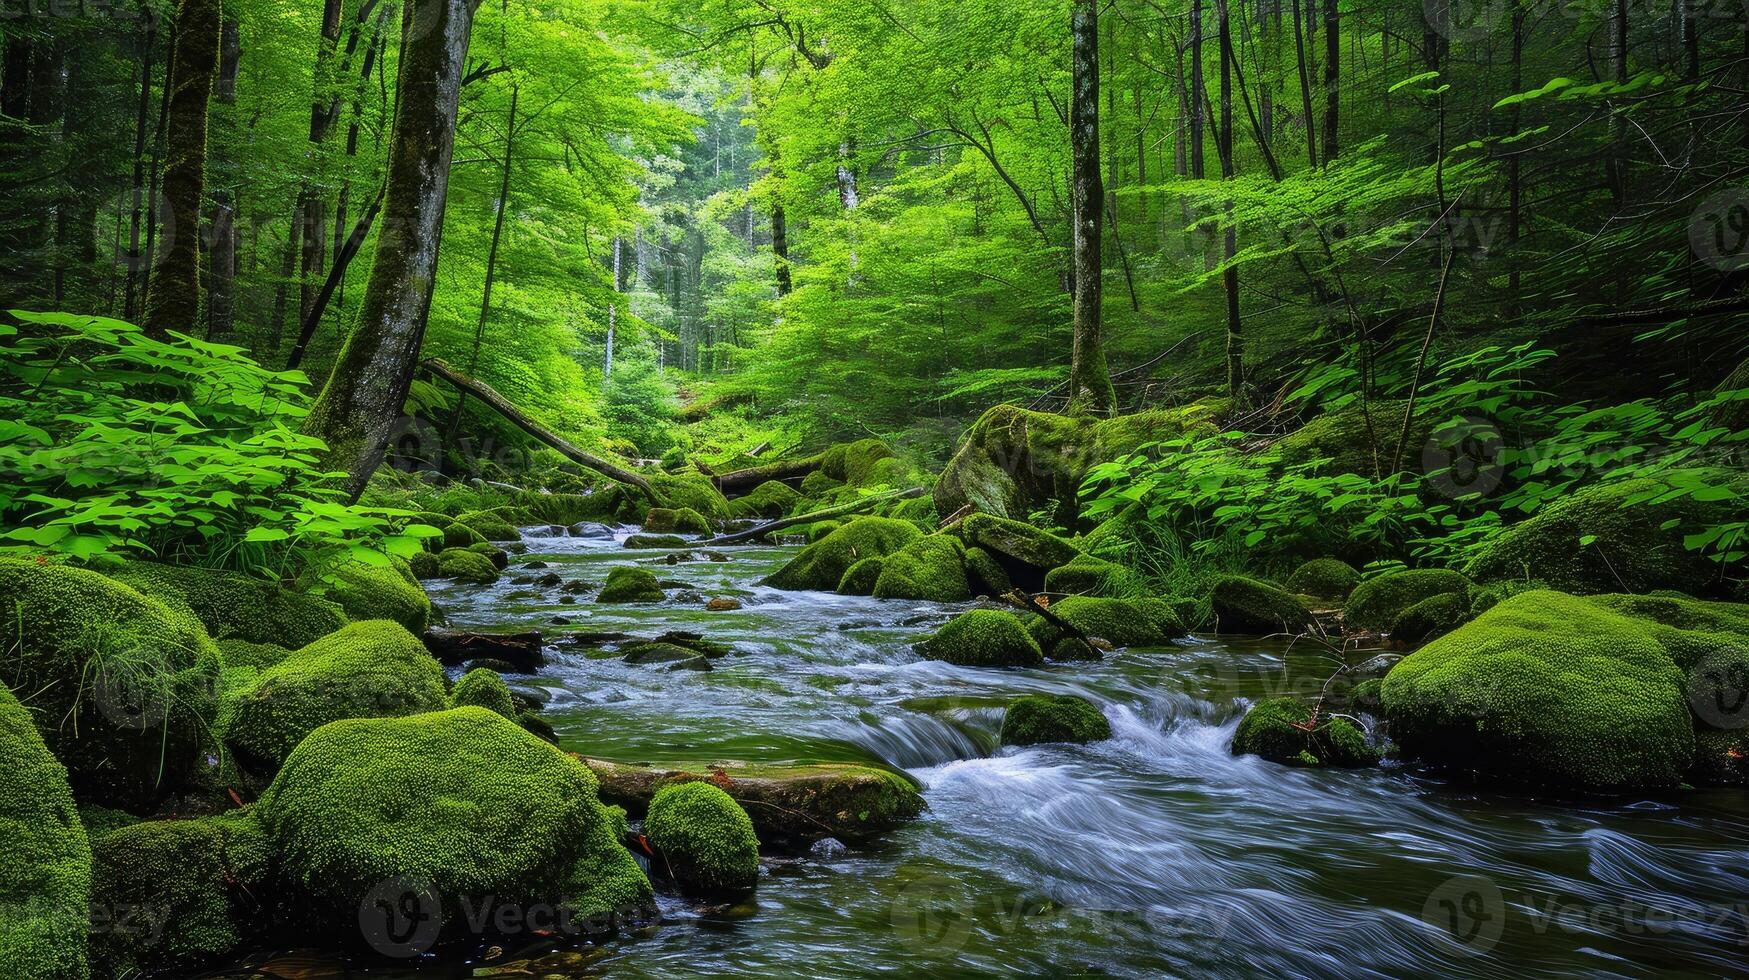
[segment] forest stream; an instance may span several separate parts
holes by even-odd
[[[1159,649],[1122,649],[1097,664],[995,672],[919,659],[910,645],[965,607],[769,589],[757,583],[798,549],[762,546],[726,549],[727,561],[657,566],[657,573],[704,596],[740,598],[744,609],[713,614],[692,596],[653,605],[558,604],[558,593],[504,580],[490,587],[431,582],[433,600],[463,629],[544,630],[549,642],[571,631],[649,635],[684,628],[735,646],[710,672],[664,671],[551,645],[545,669],[512,685],[550,697],[545,713],[569,751],[627,761],[850,761],[898,766],[922,781],[929,809],[920,820],[862,851],[819,846],[808,857],[766,859],[756,899],[724,910],[664,895],[660,927],[590,947],[437,951],[412,966],[353,965],[310,953],[260,954],[215,976],[375,977],[954,974],[1000,970],[1041,975],[1170,975],[1523,976],[1550,975],[1669,976],[1736,972],[1749,934],[1749,820],[1728,793],[1687,795],[1680,808],[1653,799],[1588,802],[1544,800],[1439,781],[1390,764],[1375,770],[1294,770],[1228,752],[1243,707],[1262,694],[1317,687],[1336,668],[1328,653],[1300,642],[1193,637]],[[1113,726],[1109,742],[995,749],[1003,702],[1031,690],[1080,694],[1099,705]],[[613,538],[531,537],[514,565],[543,561],[566,580],[600,581],[612,566],[651,561],[664,553],[623,549],[624,528]]]

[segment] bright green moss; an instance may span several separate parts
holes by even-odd
[[[15,980],[83,980],[90,975],[87,960],[87,915],[91,894],[92,858],[87,836],[76,812],[64,767],[52,756],[25,709],[5,686],[0,684],[0,910],[0,970]]]
[[[1375,479],[1394,470],[1385,458],[1394,450],[1403,420],[1406,405],[1403,401],[1375,402],[1365,407],[1358,405],[1321,415],[1279,441],[1274,448],[1282,462],[1289,465],[1303,465],[1321,459],[1329,460],[1322,472],[1332,474],[1355,474]],[[1431,413],[1421,412],[1411,426],[1407,444],[1418,459],[1422,447],[1427,444],[1438,421]]]
[[[870,438],[851,443],[835,445],[824,452],[821,456],[820,472],[846,486],[859,487],[870,485],[878,463],[893,456],[891,451],[882,440]]]
[[[662,508],[651,508],[647,513],[643,526],[646,533],[665,534],[674,533],[683,534],[706,535],[712,531],[708,521],[696,511],[689,508],[674,509]]]
[[[228,955],[250,937],[252,912],[262,897],[267,853],[264,832],[245,812],[220,818],[153,821],[135,824],[93,839],[92,960],[99,976],[131,976],[138,972],[194,969]]]
[[[773,519],[780,518],[792,512],[793,508],[803,500],[803,495],[786,484],[778,481],[768,481],[761,484],[748,494],[730,502],[731,515],[738,519],[758,518]]]
[[[862,487],[883,487],[893,489],[906,489],[921,485],[922,475],[911,463],[896,457],[886,457],[877,460],[867,468],[865,475],[855,485]]]
[[[902,500],[890,505],[883,516],[909,521],[915,524],[926,533],[932,533],[939,527],[940,517],[936,512],[933,500],[926,495]]]
[[[141,822],[141,818],[128,812],[93,804],[79,804],[77,808],[79,819],[91,839],[95,839],[111,831],[134,825]]]
[[[514,721],[518,715],[514,699],[508,686],[497,672],[483,668],[477,668],[470,671],[457,682],[451,694],[450,702],[453,707],[475,706],[485,708]]]
[[[913,541],[898,551],[886,557],[872,593],[875,598],[949,602],[958,602],[971,598],[964,557],[964,547],[958,539],[944,535],[929,535]]]
[[[491,511],[475,511],[458,515],[455,519],[455,523],[464,525],[472,529],[488,542],[514,541],[521,540],[521,532],[499,513]]]
[[[419,640],[393,621],[359,622],[292,653],[285,661],[264,670],[231,701],[226,739],[252,770],[270,774],[310,732],[331,721],[349,718],[392,717],[438,710],[447,704],[441,667]]]
[[[1288,592],[1340,603],[1347,599],[1361,580],[1361,574],[1347,563],[1335,558],[1319,558],[1306,562],[1293,572],[1286,583]]]
[[[655,576],[645,569],[626,566],[612,569],[603,587],[594,600],[598,603],[638,603],[661,602],[665,596]]]
[[[1037,666],[1043,663],[1043,652],[1039,644],[1017,617],[1004,611],[979,609],[960,614],[919,646],[926,656],[961,666],[988,667]]]
[[[491,543],[482,543],[470,546],[466,550],[484,557],[499,571],[505,570],[509,563],[509,553]]]
[[[648,479],[663,507],[675,510],[691,510],[704,519],[708,529],[726,523],[731,517],[730,505],[718,487],[705,475],[694,473],[677,475],[655,475]],[[641,523],[647,508],[641,508],[635,522]],[[636,491],[625,491],[629,496]]]
[[[627,537],[623,543],[625,548],[635,550],[678,550],[686,548],[691,543],[679,535],[657,534],[635,534]]]
[[[1081,554],[1047,573],[1044,580],[1045,591],[1054,595],[1080,595],[1113,598],[1132,598],[1144,596],[1150,591],[1144,579],[1129,569],[1117,563],[1089,555]]]
[[[227,639],[218,642],[224,664],[227,669],[238,667],[252,667],[258,669],[265,669],[282,661],[292,654],[292,650],[272,643],[256,643],[235,639]]]
[[[451,548],[438,555],[439,578],[474,584],[490,584],[496,582],[500,576],[498,570],[489,558],[472,550]]]
[[[444,527],[440,545],[442,549],[463,549],[476,544],[487,543],[485,536],[468,525],[458,522],[452,522]],[[432,539],[426,543],[428,548],[439,548],[439,539]]]
[[[1325,715],[1308,731],[1313,715],[1312,707],[1292,696],[1262,700],[1251,707],[1236,729],[1231,748],[1233,755],[1256,755],[1284,765],[1310,767],[1325,766],[1351,768],[1371,766],[1379,762],[1379,754],[1367,744],[1364,733],[1348,719]]]
[[[966,547],[964,558],[968,582],[974,595],[998,598],[1005,595],[1014,588],[1012,581],[1006,570],[990,553],[979,547]]]
[[[969,545],[976,545],[1009,564],[1015,563],[1036,569],[1039,575],[1070,562],[1081,554],[1079,549],[1066,540],[1022,522],[988,514],[972,514],[953,527],[952,532]]]
[[[1079,696],[1038,694],[1020,697],[1007,708],[1000,734],[1002,745],[1020,746],[1050,743],[1086,743],[1110,738],[1111,732],[1109,722],[1092,702]]]
[[[839,582],[836,590],[839,594],[864,596],[872,595],[884,567],[886,559],[879,557],[870,557],[858,561],[849,568]]]
[[[137,561],[128,561],[103,570],[104,574],[176,610],[187,612],[200,621],[213,639],[240,639],[255,643],[272,643],[298,647],[340,628],[347,620],[342,610],[334,603],[286,590],[273,583],[238,573]]]
[[[406,563],[397,561],[381,566],[354,560],[343,559],[314,565],[300,580],[300,588],[307,592],[321,592],[322,597],[338,603],[352,620],[388,619],[399,623],[415,635],[421,634],[429,627],[432,611],[429,599]]]
[[[216,710],[215,688],[220,669],[219,652],[198,620],[95,572],[11,558],[0,560],[0,684],[29,692],[33,714],[49,747],[68,769],[72,785],[82,800],[145,812],[181,784],[210,746],[210,726]]]
[[[657,856],[658,866],[665,870],[685,895],[719,898],[742,895],[754,889],[758,878],[758,841],[750,818],[732,798],[720,789],[706,782],[690,782],[661,788],[652,798],[644,826],[645,834]]]
[[[1427,599],[1446,594],[1458,594],[1466,598],[1472,583],[1464,574],[1444,569],[1419,569],[1385,574],[1362,582],[1353,590],[1343,610],[1344,625],[1352,630],[1377,631],[1389,630],[1398,617],[1410,607]]]
[[[1430,597],[1411,606],[1396,618],[1389,631],[1395,643],[1409,646],[1418,645],[1448,633],[1472,619],[1470,600],[1464,593],[1454,592]]]
[[[782,568],[765,580],[765,584],[781,589],[823,591],[833,590],[852,564],[869,557],[887,557],[924,536],[915,525],[908,522],[876,517],[861,517],[837,528],[806,548]]]
[[[803,478],[799,487],[799,492],[804,501],[811,501],[816,501],[829,492],[844,485],[844,481],[835,478],[819,469]],[[803,501],[797,501],[798,506]]]
[[[1304,633],[1314,626],[1315,620],[1307,606],[1293,594],[1264,582],[1242,576],[1225,576],[1216,581],[1210,593],[1211,608],[1218,632],[1251,634]]]
[[[1549,505],[1534,516],[1493,536],[1464,570],[1475,580],[1531,579],[1546,582],[1549,587],[1578,594],[1605,592],[1643,593],[1661,589],[1678,589],[1690,592],[1709,591],[1719,580],[1720,567],[1702,554],[1685,548],[1684,537],[1706,526],[1742,519],[1736,501],[1697,502],[1690,496],[1652,503],[1669,485],[1657,479],[1640,479],[1589,487]]]
[[[1385,678],[1381,695],[1393,738],[1410,758],[1512,780],[1593,790],[1675,786],[1692,760],[1694,742],[1682,671],[1645,623],[1591,601],[1540,590],[1509,598],[1472,622],[1432,642],[1399,662]]]
[[[1184,635],[1185,631],[1171,605],[1159,599],[1112,599],[1093,597],[1068,597],[1051,605],[1051,612],[1089,636],[1103,639],[1116,646],[1157,646]],[[1053,648],[1068,635],[1044,616],[1038,616],[1030,624],[1030,633],[1044,648]]]
[[[810,544],[817,543],[844,526],[844,522],[832,520],[816,522],[806,525],[799,529],[806,541]]]
[[[421,551],[409,559],[409,569],[418,581],[424,581],[441,577],[441,568],[436,554],[428,551]]]

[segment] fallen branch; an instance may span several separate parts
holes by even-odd
[[[440,359],[432,358],[423,362],[424,368],[492,408],[527,433],[571,460],[618,482],[636,488],[653,503],[661,503],[649,482],[642,476],[581,450],[530,419],[488,384],[462,374]]]
[[[725,545],[756,539],[786,528],[866,511],[884,503],[919,497],[926,493],[925,488],[918,488],[871,496],[811,513],[782,519],[757,526],[753,528],[694,543],[690,547],[699,547]]]
[[[1066,633],[1092,646],[1092,637],[1050,609],[1047,605],[1043,605],[1028,597],[1017,589],[1013,589],[1000,597],[1003,601],[1020,610],[1038,614],[1051,624]]]
[[[823,454],[798,460],[783,461],[712,476],[712,480],[726,497],[744,496],[762,484],[773,480],[781,482],[805,477],[822,467]]]

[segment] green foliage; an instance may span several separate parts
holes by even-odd
[[[701,897],[733,897],[753,890],[758,880],[758,841],[751,821],[739,805],[722,790],[706,782],[690,782],[662,787],[652,798],[643,828],[664,869],[685,894]]]
[[[4,684],[0,684],[0,827],[0,904],[13,911],[0,919],[0,960],[18,980],[83,980],[90,975],[86,949],[91,895],[92,853],[74,805],[64,767],[49,753],[29,714]]]
[[[1109,722],[1094,704],[1084,698],[1076,696],[1039,694],[1021,697],[1010,704],[1006,710],[1000,733],[1002,745],[1021,746],[1060,742],[1086,743],[1110,738],[1111,732]]]

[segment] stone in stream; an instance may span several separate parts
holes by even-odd
[[[695,650],[664,642],[639,643],[624,650],[622,658],[626,663],[639,666],[656,666],[671,670],[685,670],[708,671],[712,669],[708,658]]]
[[[676,535],[646,534],[637,534],[628,537],[624,543],[624,548],[639,550],[660,550],[684,548],[689,542],[684,538]]]
[[[556,572],[548,572],[548,573],[536,579],[535,584],[548,588],[557,587],[561,585],[563,581],[562,577]]]
[[[587,758],[583,760],[598,777],[602,803],[622,806],[634,817],[644,814],[657,790],[676,783],[708,782],[725,791],[750,817],[763,846],[799,850],[828,837],[854,844],[866,843],[899,828],[919,816],[926,806],[917,783],[908,776],[871,767],[847,764],[767,765],[732,762],[677,768],[627,764]]]
[[[1071,695],[1036,694],[1019,698],[1007,708],[1000,734],[1002,745],[1021,746],[1051,743],[1085,743],[1107,739],[1112,735],[1109,722],[1093,703],[1084,698]]]
[[[596,603],[650,603],[663,601],[665,596],[660,585],[651,573],[641,568],[619,567],[611,571],[602,589],[595,599]]]
[[[550,567],[546,562],[537,560],[524,563],[519,567],[524,569],[533,570],[543,570]]]
[[[756,887],[759,874],[759,843],[751,821],[743,809],[721,789],[704,781],[666,785],[653,796],[644,825],[645,838],[658,859],[652,866],[666,873],[688,897],[730,900],[746,895]]]
[[[545,662],[542,652],[542,635],[534,631],[509,634],[490,634],[431,628],[421,636],[426,647],[441,663],[453,666],[472,660],[490,658],[503,662],[519,673],[536,673]]]
[[[1016,616],[1001,610],[972,610],[954,619],[918,646],[919,651],[929,658],[967,667],[1016,667],[1037,666],[1043,663],[1044,655],[1039,644]]]
[[[1230,751],[1235,755],[1254,754],[1273,762],[1291,766],[1314,768],[1322,767],[1359,768],[1377,764],[1380,755],[1367,744],[1364,732],[1348,718],[1325,715],[1315,723],[1311,706],[1295,697],[1279,697],[1261,701],[1251,707],[1235,731]]]
[[[1219,633],[1256,634],[1302,634],[1314,628],[1315,619],[1310,609],[1296,596],[1269,583],[1242,576],[1230,575],[1217,580],[1211,592],[1211,606]]]
[[[591,538],[609,538],[615,535],[614,528],[604,524],[591,522],[582,522],[570,526],[567,530],[572,537]]]
[[[732,598],[712,598],[706,604],[707,611],[716,612],[722,612],[739,610],[743,608],[743,604],[739,600]]]

